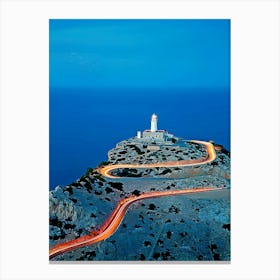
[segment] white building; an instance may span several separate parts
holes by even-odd
[[[151,118],[151,126],[150,130],[147,130],[143,131],[142,135],[137,132],[137,138],[146,141],[151,142],[149,141],[158,142],[171,142],[173,137],[173,135],[168,133],[168,131],[166,130],[158,130],[157,125],[158,118],[156,114],[153,114]]]

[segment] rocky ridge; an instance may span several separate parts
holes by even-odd
[[[119,200],[132,194],[138,195],[144,192],[174,189],[194,188],[208,186],[225,187],[222,191],[206,194],[183,195],[148,199],[133,204],[129,209],[117,231],[107,240],[57,256],[52,260],[143,260],[176,260],[193,261],[230,260],[230,153],[217,144],[217,157],[212,163],[192,167],[176,168],[133,169],[113,171],[119,176],[128,176],[128,178],[110,179],[102,177],[96,170],[89,168],[85,174],[75,182],[63,187],[59,186],[50,193],[50,246],[77,238],[99,228],[113,210]],[[108,162],[101,164],[136,163],[148,163],[205,157],[206,152],[202,146],[176,138],[176,143],[166,145],[138,142],[135,137],[121,142],[108,153]]]

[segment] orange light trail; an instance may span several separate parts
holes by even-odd
[[[212,187],[206,187],[204,188],[177,190],[172,190],[160,192],[158,191],[144,193],[138,196],[133,195],[121,200],[117,205],[114,210],[105,222],[101,226],[99,229],[91,232],[87,235],[53,246],[49,251],[49,255],[50,259],[56,256],[69,251],[99,242],[111,236],[118,228],[127,210],[132,203],[144,199],[167,196],[204,192],[223,189],[222,188]],[[109,173],[113,170],[123,168],[141,168],[168,167],[191,166],[206,164],[212,162],[216,157],[215,147],[209,142],[194,140],[191,142],[203,145],[205,146],[207,152],[206,156],[199,159],[174,161],[156,163],[152,164],[143,164],[139,165],[135,164],[123,164],[104,166],[96,170],[104,176],[110,178],[120,178]]]
[[[102,225],[99,230],[90,232],[88,235],[83,236],[76,239],[72,240],[56,245],[50,249],[49,254],[50,259],[56,256],[66,252],[71,251],[75,249],[93,244],[99,242],[108,238],[117,230],[120,224],[130,205],[135,202],[144,199],[159,197],[176,195],[193,193],[204,192],[223,189],[224,188],[210,187],[206,187],[204,188],[191,189],[177,190],[173,190],[161,192],[152,192],[144,193],[138,196],[133,195],[120,201],[119,202],[114,210],[108,218]]]
[[[106,177],[111,178],[120,178],[117,176],[115,176],[111,174],[111,170],[112,171],[116,169],[129,168],[146,168],[167,167],[180,167],[193,166],[205,164],[209,163],[216,159],[216,154],[214,146],[209,142],[194,140],[191,141],[191,142],[203,145],[206,148],[207,154],[206,156],[198,159],[188,160],[170,161],[166,162],[162,162],[147,164],[120,164],[104,166],[95,170],[99,172],[99,173]]]

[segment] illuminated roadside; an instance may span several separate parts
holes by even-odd
[[[127,210],[131,204],[139,200],[159,197],[193,193],[220,190],[224,188],[210,187],[205,187],[203,188],[178,190],[146,192],[138,196],[132,195],[127,198],[121,200],[108,218],[101,226],[98,230],[93,231],[86,235],[54,246],[50,249],[49,254],[50,259],[56,256],[69,251],[99,242],[108,238],[117,230]],[[162,162],[151,164],[125,164],[109,165],[100,168],[96,170],[105,177],[112,178],[119,178],[118,176],[114,176],[109,173],[113,170],[123,168],[144,168],[167,167],[179,167],[200,165],[209,163],[216,159],[216,154],[215,149],[212,143],[194,140],[191,142],[203,145],[205,146],[207,152],[206,156],[199,159]]]
[[[98,231],[93,231],[87,235],[78,238],[67,242],[56,245],[50,249],[49,253],[49,257],[52,258],[60,254],[82,247],[96,243],[106,239],[110,237],[118,228],[127,210],[131,204],[139,200],[158,197],[186,194],[219,190],[224,188],[210,187],[203,187],[205,188],[191,189],[177,190],[173,190],[161,192],[153,192],[145,193],[139,196],[135,196],[133,195],[120,201],[114,210]]]
[[[118,169],[129,168],[146,168],[167,167],[165,168],[172,167],[180,167],[193,166],[205,164],[209,163],[216,159],[216,154],[215,149],[212,143],[203,141],[193,140],[191,142],[203,145],[205,146],[207,152],[206,156],[198,159],[188,160],[173,161],[165,162],[161,162],[149,164],[120,164],[103,166],[103,167],[97,169],[98,172],[104,176],[110,178],[120,178],[111,174],[111,171]]]

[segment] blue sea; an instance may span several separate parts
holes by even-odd
[[[158,129],[165,129],[176,136],[187,139],[212,140],[230,150],[230,93],[228,89],[112,89],[80,89],[50,88],[50,189],[54,189],[58,185],[67,185],[77,180],[85,172],[88,167],[95,167],[99,162],[107,160],[107,152],[114,147],[120,141],[135,136],[137,131],[150,128],[150,118],[153,113],[158,114]]]

